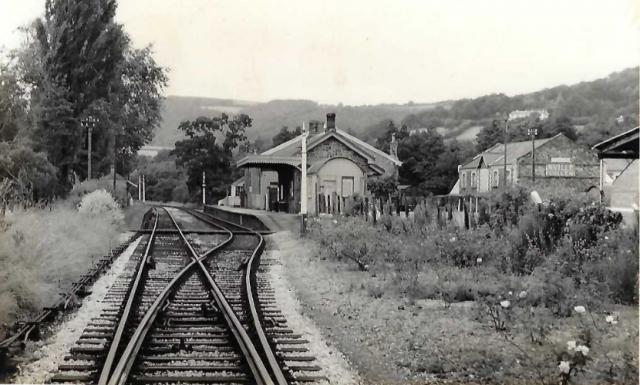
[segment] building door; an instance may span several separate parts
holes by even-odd
[[[269,212],[269,210],[274,210],[277,206],[278,198],[278,187],[276,186],[271,186],[269,187],[268,188],[268,207],[266,208]]]

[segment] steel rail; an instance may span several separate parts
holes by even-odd
[[[247,264],[245,275],[245,285],[253,322],[253,326],[260,342],[263,352],[267,358],[268,363],[278,385],[286,385],[288,383],[273,353],[259,319],[256,304],[252,294],[254,294],[251,282],[251,276],[254,268],[253,264],[261,254],[264,249],[265,245],[264,237],[258,232],[243,226],[221,219],[207,213],[193,210],[195,212],[214,219],[228,225],[242,229],[244,231],[249,231],[259,237],[259,244],[254,250],[250,259]],[[192,210],[182,209],[188,212]]]
[[[0,349],[9,349],[13,343],[17,341],[19,338],[23,338],[23,343],[26,343],[30,334],[39,326],[39,324],[54,316],[61,310],[65,310],[73,296],[86,285],[91,284],[91,280],[95,278],[100,273],[114,261],[112,260],[127,248],[122,246],[117,247],[118,253],[114,252],[110,257],[101,259],[97,265],[90,270],[76,282],[72,284],[71,288],[68,293],[61,294],[63,297],[51,307],[45,307],[43,311],[38,314],[32,321],[27,322],[11,336],[0,342]],[[134,239],[138,238],[139,233],[130,238],[125,244],[127,246],[132,243]]]
[[[191,254],[193,261],[177,274],[158,296],[145,314],[139,325],[136,329],[120,358],[117,365],[108,381],[108,385],[123,385],[127,383],[128,377],[135,360],[147,334],[151,327],[161,307],[166,301],[174,286],[181,278],[197,264],[205,271],[208,279],[213,288],[214,296],[243,352],[258,384],[263,385],[273,385],[268,372],[253,344],[217,286],[201,262],[216,251],[230,243],[233,239],[233,233],[229,230],[229,238],[200,256],[194,251],[184,234],[179,230],[181,238]],[[165,209],[178,230],[180,229],[172,215]]]
[[[98,383],[100,385],[106,385],[108,381],[117,353],[121,341],[132,309],[134,301],[137,295],[139,286],[143,279],[143,274],[147,266],[148,257],[156,235],[156,231],[158,223],[159,215],[156,214],[152,232],[148,240],[143,257],[141,258],[135,280],[133,284],[130,288],[126,305],[117,328],[106,359],[101,372]],[[157,214],[157,210],[154,207],[153,209]]]

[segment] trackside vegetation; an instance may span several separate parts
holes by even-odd
[[[470,306],[475,311],[466,315],[467,324],[482,328],[501,341],[509,355],[499,352],[481,369],[462,369],[464,352],[454,355],[438,354],[438,360],[416,358],[408,365],[411,370],[436,376],[454,373],[472,373],[474,377],[511,382],[516,379],[541,383],[638,383],[638,336],[637,313],[638,289],[638,225],[623,224],[621,216],[585,198],[551,198],[540,205],[529,203],[524,190],[513,190],[494,198],[493,211],[475,219],[469,230],[436,221],[436,208],[420,204],[409,219],[383,214],[376,225],[354,216],[310,220],[308,236],[318,247],[320,258],[359,271],[362,278],[352,289],[364,292],[372,299],[416,306],[427,301],[438,301],[444,310]],[[635,319],[621,316],[628,313],[635,314]]]

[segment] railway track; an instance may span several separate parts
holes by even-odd
[[[312,375],[320,369],[303,345],[307,342],[291,330],[275,305],[275,298],[263,273],[260,256],[264,248],[264,240],[260,234],[249,229],[191,210],[187,214],[176,209],[155,208],[149,231],[144,235],[124,272],[103,300],[109,305],[90,322],[50,382],[65,383],[73,382],[107,384],[144,383],[233,383],[279,384],[325,380],[325,377]],[[196,237],[182,230],[185,215],[194,216],[214,230]]]

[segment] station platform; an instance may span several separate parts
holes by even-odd
[[[290,231],[294,234],[299,234],[300,231],[301,221],[300,215],[294,214],[283,213],[252,209],[224,206],[211,206],[209,207],[229,212],[253,216],[259,220],[271,231],[275,232],[286,231]]]

